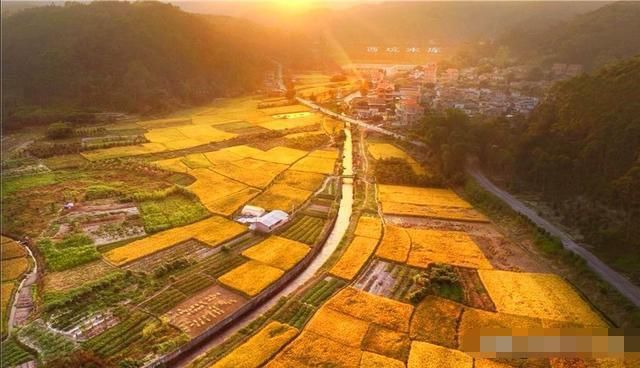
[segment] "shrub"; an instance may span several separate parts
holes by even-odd
[[[47,129],[46,136],[52,139],[60,139],[72,137],[74,134],[74,129],[70,124],[62,122],[57,122],[49,125]]]

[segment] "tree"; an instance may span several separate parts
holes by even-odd
[[[47,129],[46,136],[52,139],[60,139],[72,137],[74,133],[74,129],[70,124],[63,122],[57,122],[49,125]]]

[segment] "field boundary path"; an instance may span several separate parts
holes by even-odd
[[[616,271],[611,268],[588,250],[577,243],[565,232],[543,218],[509,193],[497,187],[476,168],[468,168],[467,173],[475,179],[482,187],[495,195],[516,211],[527,217],[536,224],[561,240],[565,248],[582,257],[590,268],[632,302],[635,306],[640,306],[640,288]],[[322,107],[312,101],[299,97],[295,97],[299,103],[337,119],[408,142],[417,146],[426,147],[425,143],[416,140],[412,140],[405,136],[337,113]],[[282,76],[281,66],[278,62],[278,77]],[[284,84],[280,79],[280,85],[284,88]]]
[[[635,285],[621,274],[611,268],[591,252],[577,243],[564,231],[537,214],[534,210],[528,207],[522,202],[509,193],[499,188],[493,183],[476,167],[469,167],[466,172],[477,181],[479,185],[500,199],[511,207],[515,211],[525,216],[539,227],[545,230],[553,236],[559,238],[566,249],[582,257],[590,268],[606,281],[616,288],[622,294],[628,298],[635,306],[640,306],[640,287]]]
[[[33,260],[33,267],[23,278],[17,288],[13,298],[8,320],[7,323],[7,339],[11,334],[15,327],[15,315],[18,308],[18,304],[20,300],[20,294],[23,288],[27,287],[31,287],[37,280],[38,265],[36,258],[33,254],[29,246],[22,244],[22,245],[27,252],[29,257]]]

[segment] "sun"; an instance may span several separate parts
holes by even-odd
[[[313,4],[316,1],[310,0],[272,0],[276,5],[283,10],[296,13],[308,10]]]

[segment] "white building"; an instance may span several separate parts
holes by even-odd
[[[243,216],[258,217],[262,216],[266,212],[263,208],[256,206],[249,205],[245,205],[241,211],[241,215]]]
[[[289,221],[289,216],[286,212],[279,210],[274,210],[260,217],[255,223],[255,230],[262,232],[269,233],[275,230]]]

